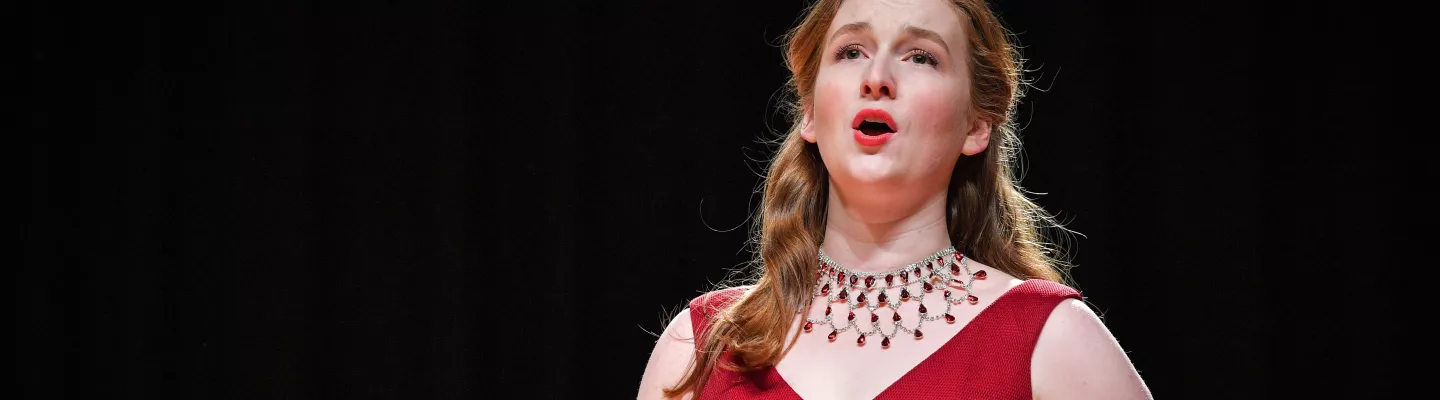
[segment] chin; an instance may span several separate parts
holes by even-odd
[[[899,163],[887,154],[872,154],[848,157],[845,163],[847,167],[846,171],[858,178],[863,177],[868,177],[873,179],[877,179],[896,175],[901,169]]]
[[[875,163],[855,162],[851,162],[842,172],[837,178],[846,182],[866,187],[880,187],[891,186],[903,181],[904,179],[893,165],[876,165]]]

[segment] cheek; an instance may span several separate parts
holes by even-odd
[[[917,124],[929,136],[941,138],[944,143],[960,142],[967,125],[968,111],[968,103],[962,92],[959,96],[952,92],[935,91],[914,93],[912,105]]]
[[[837,129],[842,125],[848,125],[845,114],[845,105],[842,100],[844,91],[840,85],[834,83],[832,79],[827,79],[822,75],[817,81],[814,94],[814,115],[816,126],[822,129],[818,132],[826,132]]]

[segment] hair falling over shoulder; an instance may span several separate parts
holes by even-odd
[[[794,99],[789,106],[792,124],[768,166],[759,215],[752,230],[757,252],[754,286],[727,307],[714,313],[707,329],[696,339],[696,358],[682,379],[666,391],[667,396],[701,392],[715,367],[748,372],[777,364],[785,349],[786,335],[799,310],[809,304],[818,263],[816,259],[825,224],[828,176],[817,147],[799,137],[804,105],[810,101],[824,50],[825,34],[841,3],[837,0],[820,0],[809,7],[803,20],[787,34],[786,61],[792,75],[788,88]],[[1059,227],[1054,218],[1026,196],[1015,180],[1014,164],[1021,144],[1013,122],[1015,108],[1022,96],[1021,59],[1004,25],[982,0],[961,0],[953,2],[962,19],[970,22],[967,30],[974,110],[993,124],[990,147],[979,155],[961,158],[953,172],[947,204],[947,222],[951,241],[969,257],[1021,279],[1039,278],[1063,283],[1063,262],[1052,255],[1055,250],[1040,233],[1040,227]]]

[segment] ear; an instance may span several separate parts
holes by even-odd
[[[810,143],[816,143],[816,138],[814,130],[812,107],[808,104],[803,105],[803,114],[801,123],[802,125],[800,132],[801,138]]]
[[[981,152],[987,149],[992,127],[990,122],[983,119],[976,118],[971,126],[969,132],[966,132],[962,149],[962,154],[968,156],[972,156]]]

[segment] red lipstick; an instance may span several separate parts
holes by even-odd
[[[852,121],[852,127],[855,139],[861,146],[871,147],[884,145],[897,131],[896,124],[889,113],[881,109],[872,109],[860,110]]]

